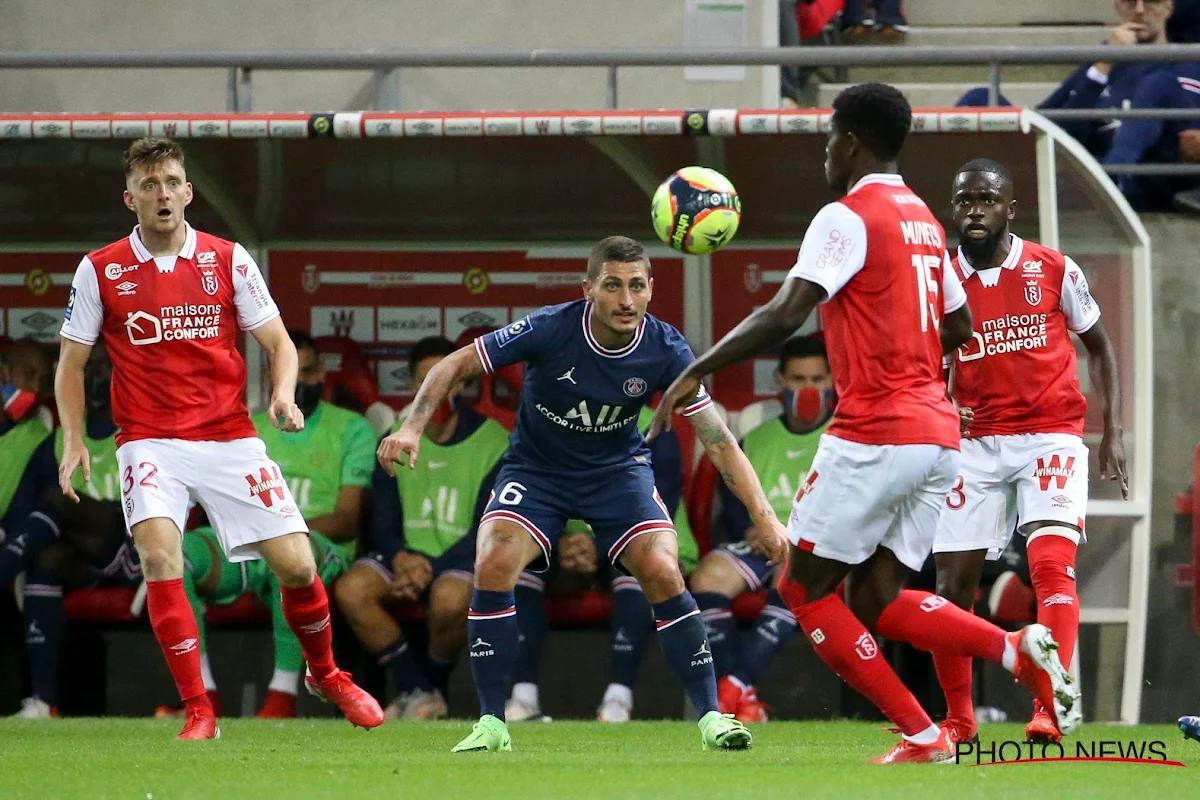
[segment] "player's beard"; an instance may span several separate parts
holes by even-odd
[[[1005,230],[1001,229],[988,235],[985,239],[977,240],[960,235],[960,247],[972,266],[988,264],[997,251],[1002,238],[1005,234]]]

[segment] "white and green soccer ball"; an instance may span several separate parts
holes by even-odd
[[[713,169],[692,165],[679,170],[667,178],[657,189],[652,200],[651,215],[655,232],[663,242],[682,252],[695,255],[711,253],[728,243],[737,232],[741,215],[741,204],[735,187],[725,176]]]

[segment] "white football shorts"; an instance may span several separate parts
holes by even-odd
[[[121,479],[122,507],[128,530],[145,519],[165,516],[183,532],[189,507],[197,502],[204,508],[230,562],[259,559],[256,545],[262,541],[295,532],[308,532],[308,528],[279,466],[267,456],[264,443],[259,438],[244,438],[226,442],[171,439],[143,439],[125,443],[117,451]]]
[[[1068,434],[1017,434],[979,437],[963,440],[960,472],[945,500],[934,545],[934,552],[955,552],[987,550],[990,561],[999,558],[1008,545],[1013,532],[1029,523],[1042,521],[1065,524],[1083,529],[1088,496],[1088,450],[1080,437]],[[1075,536],[1078,545],[1082,536]]]
[[[916,571],[921,569],[931,550],[941,508],[958,471],[959,451],[935,445],[871,445],[852,442],[824,433],[808,476],[797,494],[788,525],[788,537],[792,544],[817,556],[853,565],[866,561],[881,545],[890,549],[903,564]]]

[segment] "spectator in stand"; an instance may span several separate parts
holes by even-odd
[[[1153,71],[1141,81],[1130,103],[1131,108],[1176,109],[1196,109],[1196,118],[1191,120],[1127,119],[1118,128],[1111,147],[1103,159],[1105,165],[1146,163],[1153,164],[1168,164],[1182,161],[1200,161],[1200,65],[1193,63],[1172,64],[1170,69]],[[1200,210],[1196,176],[1143,176],[1119,175],[1114,178],[1118,186],[1135,210],[1142,212],[1168,211],[1177,206],[1188,211]]]
[[[903,10],[902,0],[846,0],[842,20],[842,39],[846,44],[863,43],[876,40],[891,41],[902,41],[909,30]]]
[[[1194,66],[1161,62],[1095,63],[1081,66],[1037,107],[1041,109],[1195,108],[1193,88],[1180,78],[1193,79]],[[1084,145],[1097,160],[1105,164],[1170,163],[1180,160],[1179,132],[1189,125],[1153,120],[1061,120],[1057,124]],[[1120,22],[1111,30],[1107,43],[1114,46],[1154,46],[1168,43],[1168,20],[1176,9],[1172,0],[1114,0]],[[1177,178],[1123,176],[1116,181],[1136,211],[1169,210],[1172,196],[1196,182]],[[959,106],[988,106],[988,89],[981,87],[970,90],[957,102]],[[1192,17],[1200,17],[1196,2],[1189,0],[1183,18],[1178,19],[1177,30],[1188,36]],[[997,99],[1000,105],[1011,105],[1003,95]]]
[[[832,23],[842,11],[845,0],[780,0],[780,47],[794,47],[806,43],[826,43],[826,33]],[[799,107],[815,106],[816,96],[810,85],[812,76],[817,73],[815,68],[783,65],[780,73],[782,98]]]

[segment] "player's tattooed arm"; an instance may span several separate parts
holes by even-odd
[[[771,563],[779,563],[786,554],[786,535],[769,502],[756,472],[715,408],[710,406],[689,418],[696,433],[726,486],[740,500],[751,516],[757,535],[750,538],[751,545],[767,556]]]
[[[441,361],[428,373],[413,402],[413,407],[404,427],[412,426],[423,430],[434,410],[444,402],[454,388],[461,382],[483,374],[485,369],[473,344],[462,348]]]
[[[1100,395],[1104,422],[1104,430],[1099,453],[1101,478],[1119,481],[1123,498],[1128,499],[1128,487],[1125,455],[1123,445],[1123,425],[1121,415],[1120,381],[1115,351],[1102,321],[1097,321],[1089,329],[1078,335],[1088,351],[1088,368],[1092,386],[1096,387]]]
[[[434,411],[447,400],[450,393],[460,382],[483,374],[485,369],[473,344],[462,348],[437,363],[427,374],[417,393],[408,416],[399,430],[384,438],[377,449],[377,460],[388,475],[394,475],[394,464],[407,462],[410,469],[415,468],[420,448],[420,439]]]

